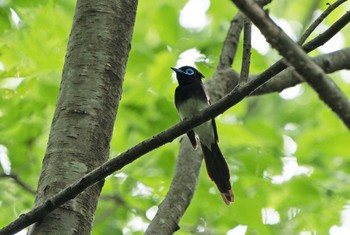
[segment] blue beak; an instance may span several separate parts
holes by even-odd
[[[170,67],[171,69],[177,73],[185,73],[181,70],[173,67]]]

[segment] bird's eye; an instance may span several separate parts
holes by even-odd
[[[185,70],[185,74],[189,75],[193,75],[194,74],[194,70],[190,68],[189,68]]]

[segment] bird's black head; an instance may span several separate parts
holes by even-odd
[[[201,83],[201,80],[204,76],[196,69],[190,66],[182,66],[184,67],[176,68],[171,67],[172,70],[175,71],[176,75],[178,81],[180,86],[188,84],[195,82],[197,82]]]

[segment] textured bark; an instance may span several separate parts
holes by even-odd
[[[87,0],[78,0],[68,45],[59,96],[52,124],[46,153],[44,159],[36,197],[35,205],[38,206],[53,195],[83,176],[107,160],[116,112],[121,97],[123,80],[129,51],[136,11],[137,1],[119,1],[105,0],[101,1]],[[89,234],[91,229],[93,219],[103,182],[94,185],[73,199],[56,209],[32,227],[29,234]]]
[[[181,142],[181,146],[177,161],[174,175],[174,179],[168,192],[166,197],[159,206],[158,212],[147,229],[145,235],[158,235],[172,234],[179,229],[178,223],[188,206],[195,192],[200,168],[203,159],[201,149],[194,150],[186,135]],[[184,184],[188,187],[183,187]]]

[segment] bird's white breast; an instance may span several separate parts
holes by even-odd
[[[210,105],[206,102],[198,99],[189,99],[184,102],[178,107],[178,110],[181,120],[192,116],[198,113]],[[212,125],[211,120],[208,121],[194,128],[194,131],[198,136],[201,142],[210,148],[212,143],[215,141],[214,131]]]
[[[197,99],[195,99],[191,98],[193,99],[188,99],[181,104],[178,108],[178,110],[181,120],[187,118],[196,114],[207,107],[208,107],[208,103],[204,101]]]

